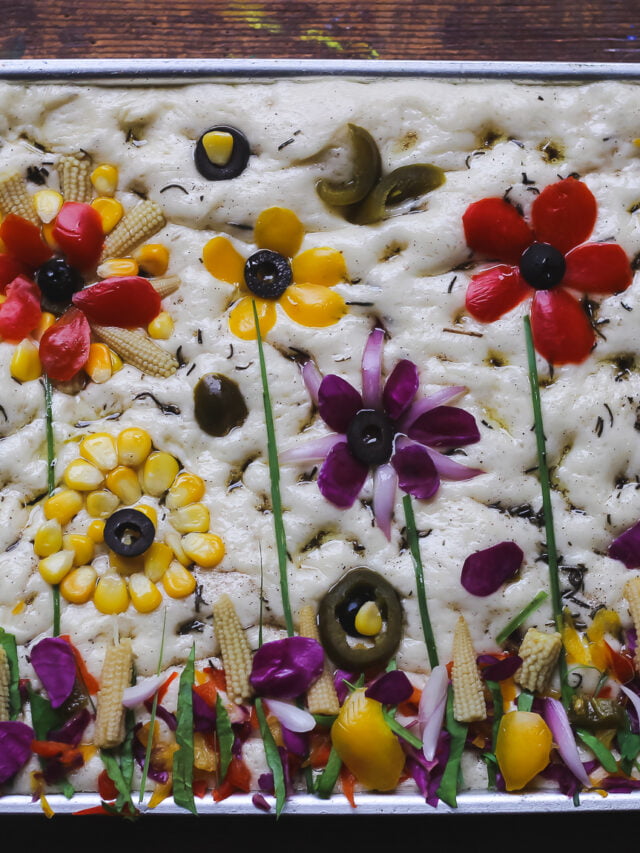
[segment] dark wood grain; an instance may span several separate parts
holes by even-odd
[[[129,57],[258,58],[389,59],[532,60],[604,62],[634,61],[640,57],[640,2],[635,0],[541,0],[537,2],[498,0],[428,2],[421,0],[328,0],[322,3],[287,0],[83,0],[1,0],[0,58],[84,58]]]

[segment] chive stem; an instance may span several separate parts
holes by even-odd
[[[280,489],[280,474],[274,424],[263,345],[255,299],[252,304],[258,349],[263,393],[263,400],[268,450],[268,455],[271,489],[271,496],[276,544],[279,568],[281,595],[287,632],[290,637],[294,634],[294,629],[290,606],[287,567],[287,558],[286,536],[284,527]]]
[[[410,495],[404,495],[403,504],[408,541],[413,560],[416,580],[419,608],[422,626],[430,664],[433,669],[439,662],[435,639],[429,615],[424,579],[424,573],[419,546],[419,542],[413,509]]]
[[[53,426],[52,391],[52,386],[48,374],[43,375],[45,403],[45,420],[47,451],[47,492],[50,497],[55,489],[55,466],[56,462]],[[59,586],[55,583],[52,587],[53,603],[53,636],[60,636],[61,607]]]
[[[158,690],[154,694],[150,717],[144,765],[140,784],[139,799],[139,804],[143,802],[147,778],[151,760],[151,755],[153,744],[153,735],[155,727],[155,722],[157,714],[158,696]],[[166,623],[166,607],[163,614],[163,620],[161,640],[159,656],[156,674],[161,675],[164,650]]]

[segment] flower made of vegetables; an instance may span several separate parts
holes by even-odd
[[[155,202],[145,199],[128,213],[114,196],[117,183],[117,169],[105,163],[92,170],[88,156],[62,156],[57,163],[60,191],[48,188],[29,193],[25,180],[16,173],[0,182],[0,208],[4,216],[0,228],[4,250],[0,255],[0,339],[17,344],[11,363],[11,375],[20,382],[38,378],[43,371],[53,380],[66,382],[84,369],[92,381],[104,382],[125,360],[152,375],[167,376],[178,368],[175,359],[150,338],[169,338],[172,326],[170,316],[161,310],[161,300],[175,290],[180,282],[176,275],[165,277],[170,255],[164,245],[144,243],[165,225],[164,213]]]
[[[477,442],[480,437],[474,417],[464,410],[445,404],[466,390],[462,385],[445,388],[428,397],[415,399],[420,384],[417,366],[407,358],[398,362],[386,380],[382,382],[383,331],[375,328],[370,335],[364,349],[362,361],[362,393],[338,375],[322,376],[311,360],[303,366],[303,379],[321,417],[334,433],[284,452],[281,456],[282,463],[322,462],[317,479],[319,488],[324,497],[340,509],[352,507],[371,472],[373,477],[373,510],[376,523],[388,538],[397,488],[419,499],[429,499],[438,491],[441,478],[463,481],[483,472],[457,463],[443,452]]]
[[[471,316],[484,323],[493,322],[531,296],[531,324],[535,348],[550,364],[580,363],[586,359],[595,344],[595,332],[578,296],[586,294],[615,294],[625,290],[632,282],[632,271],[626,254],[619,245],[611,243],[586,243],[596,223],[597,205],[593,194],[582,181],[569,177],[545,188],[532,203],[530,226],[516,209],[503,198],[486,198],[471,204],[462,216],[466,242],[473,251],[499,262],[474,275],[467,289],[466,306]]]
[[[286,208],[274,207],[264,210],[258,217],[254,230],[254,242],[257,249],[245,259],[225,236],[215,236],[203,248],[203,261],[206,268],[213,276],[238,288],[241,296],[231,309],[228,322],[232,333],[243,340],[255,340],[256,334],[253,306],[255,302],[261,336],[267,335],[277,321],[277,304],[295,322],[308,327],[325,327],[337,323],[346,311],[345,300],[332,288],[347,277],[344,256],[337,250],[326,247],[311,248],[299,253],[304,237],[304,227],[294,212]]]
[[[210,531],[210,512],[204,501],[205,483],[199,476],[181,469],[177,459],[167,452],[154,449],[149,434],[138,427],[129,427],[117,434],[95,433],[86,436],[79,444],[79,455],[64,468],[61,486],[43,501],[44,520],[34,536],[34,551],[39,560],[39,571],[44,580],[59,587],[61,595],[69,603],[79,605],[92,601],[101,613],[125,612],[130,605],[141,614],[155,610],[164,601],[160,586],[169,598],[185,598],[196,590],[196,576],[193,569],[207,570],[216,566],[224,558],[225,549],[221,538]],[[169,511],[159,525],[160,503]]]

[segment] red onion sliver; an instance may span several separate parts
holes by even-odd
[[[440,476],[450,480],[458,481],[470,479],[480,474],[485,473],[480,469],[475,469],[457,462],[450,457],[432,448],[426,448]]]
[[[581,761],[567,714],[561,702],[548,696],[545,701],[544,718],[551,731],[559,752],[566,765],[581,783],[587,788],[592,785]]]
[[[361,367],[362,375],[362,390],[363,404],[365,408],[380,409],[382,405],[382,383],[381,379],[382,367],[382,355],[384,340],[384,330],[376,328],[371,332],[364,348]]]
[[[451,386],[442,389],[428,397],[420,399],[413,403],[401,419],[399,425],[400,431],[405,432],[412,426],[416,419],[425,413],[437,407],[445,404],[455,397],[467,392],[468,388],[465,386]]]
[[[620,684],[620,688],[629,699],[633,705],[635,709],[639,719],[640,719],[640,696],[628,688],[624,685]]]
[[[313,715],[307,711],[291,703],[272,699],[265,699],[264,701],[268,708],[279,721],[284,726],[292,732],[307,732],[313,730],[316,724]]]
[[[373,512],[376,523],[388,540],[390,539],[391,523],[395,501],[398,479],[396,472],[390,462],[379,466],[375,471],[373,478]]]
[[[165,680],[166,676],[162,675],[156,675],[138,681],[135,685],[130,686],[123,691],[123,695],[122,704],[127,708],[132,708],[142,703],[153,696]]]
[[[308,360],[303,366],[301,371],[304,383],[311,398],[314,404],[318,405],[318,390],[323,377],[320,371],[312,360]]]
[[[434,759],[437,747],[439,736],[443,723],[446,704],[446,699],[449,680],[446,666],[438,665],[433,669],[423,690],[421,695],[418,712],[418,719],[422,728],[423,750],[426,759],[430,761]]]
[[[279,457],[281,463],[285,464],[298,463],[310,463],[323,461],[334,445],[340,442],[346,442],[346,436],[339,434],[331,434],[320,438],[307,441],[296,447],[291,448],[281,453]]]

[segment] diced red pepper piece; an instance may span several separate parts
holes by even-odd
[[[96,210],[88,204],[77,202],[66,202],[62,206],[56,218],[53,230],[53,236],[69,264],[81,270],[88,270],[96,265],[100,256],[104,241],[104,235],[101,218]]]
[[[533,292],[521,275],[518,267],[501,264],[484,270],[473,276],[467,289],[466,298],[466,307],[470,314],[476,319],[484,323],[490,323],[498,319],[518,305]]]
[[[41,309],[40,305],[41,293],[35,282],[21,274],[6,287],[6,299],[0,306],[0,336],[6,341],[17,342],[23,339],[38,326],[41,316]]]
[[[30,270],[26,265],[11,255],[6,253],[0,253],[0,293],[4,293],[7,285],[19,276],[29,276]]]
[[[237,792],[249,793],[251,786],[251,773],[248,767],[242,758],[234,757],[230,764],[225,778],[221,785],[213,790],[212,795],[215,802],[219,802]]]
[[[101,771],[98,777],[98,791],[101,799],[107,801],[116,799],[118,795],[118,790],[105,769]]]
[[[466,243],[472,250],[490,259],[495,259],[514,264],[518,262],[523,252],[534,240],[533,234],[523,217],[513,206],[503,199],[490,197],[471,204],[462,216]]]
[[[577,364],[585,360],[591,351],[595,342],[595,333],[581,304],[568,291],[558,288],[551,290],[536,291],[532,301],[531,314],[531,321],[534,345],[539,354],[552,365]]]
[[[8,214],[0,225],[0,236],[9,254],[22,263],[30,270],[35,270],[51,257],[53,253],[49,246],[43,240],[40,229],[28,220],[15,214]]]
[[[46,373],[53,379],[59,381],[68,381],[85,365],[88,358],[90,345],[90,326],[84,314],[78,308],[72,307],[50,327],[45,331],[40,341],[39,349],[41,362]]]
[[[597,204],[594,196],[586,185],[572,176],[548,186],[537,196],[532,206],[531,217],[537,241],[548,243],[564,253],[587,240],[595,225],[597,214]]]
[[[193,687],[194,691],[204,700],[209,707],[214,708],[216,707],[216,702],[218,693],[218,689],[213,680],[209,680]]]
[[[161,307],[161,298],[148,279],[138,276],[124,276],[107,278],[74,294],[72,300],[74,304],[84,312],[91,322],[102,325],[129,328],[145,326],[159,314]]]

